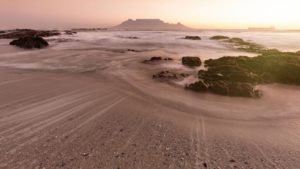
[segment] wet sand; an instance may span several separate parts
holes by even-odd
[[[153,46],[142,52],[130,52],[125,50],[133,46],[127,43],[122,46],[107,47],[100,43],[85,42],[79,45],[72,42],[66,45],[54,44],[48,49],[25,52],[14,48],[1,47],[3,52],[0,57],[0,168],[11,169],[34,168],[38,169],[59,168],[106,168],[110,169],[135,168],[226,168],[259,168],[263,169],[270,168],[300,168],[300,142],[299,87],[274,84],[260,87],[265,93],[263,98],[258,99],[235,98],[218,96],[210,94],[199,94],[183,90],[182,86],[158,82],[151,78],[152,73],[168,68],[193,71],[177,65],[180,53],[173,53],[165,48]],[[154,55],[162,55],[171,57],[176,60],[170,63],[154,65],[145,65],[140,61]],[[144,50],[143,44],[137,49]]]

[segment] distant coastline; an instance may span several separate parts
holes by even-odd
[[[249,27],[248,29],[249,31],[260,32],[276,31],[275,27],[271,26],[272,27]]]
[[[194,30],[184,25],[179,22],[176,24],[167,23],[159,19],[137,19],[135,20],[131,19],[127,19],[129,20],[125,21],[118,25],[112,27],[108,29],[111,30],[118,30],[137,31],[185,31]]]

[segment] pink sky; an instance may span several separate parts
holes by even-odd
[[[191,27],[200,28],[246,28],[252,26],[273,26],[281,28],[300,29],[300,10],[298,10],[300,3],[298,0],[0,0],[0,28],[22,28],[26,27],[37,28],[60,28],[83,27],[104,27],[116,25],[129,18],[159,18],[167,22],[176,23],[181,22]]]

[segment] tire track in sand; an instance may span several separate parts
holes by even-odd
[[[202,168],[209,168],[208,163],[209,159],[209,155],[207,145],[207,139],[206,128],[205,124],[204,117],[200,116],[202,117],[197,118],[194,122],[192,130],[191,143],[193,145],[195,152],[195,168],[199,169]]]
[[[107,112],[117,105],[124,101],[126,98],[127,97],[122,97],[117,99],[116,100],[109,104],[105,106],[106,107],[102,109],[102,110],[95,114],[90,117],[81,123],[76,127],[71,130],[64,135],[69,135],[71,134],[80,128],[81,128],[85,125],[96,119],[100,116]]]

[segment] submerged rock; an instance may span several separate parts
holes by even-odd
[[[134,36],[127,36],[129,37],[125,37],[123,38],[130,39],[140,39],[138,37]]]
[[[128,52],[143,52],[143,50],[130,49],[127,49]]]
[[[184,40],[185,39],[190,40],[201,40],[201,37],[197,36],[185,36]]]
[[[152,57],[151,56],[150,61],[158,61],[162,60],[162,57]]]
[[[208,85],[201,80],[200,81],[193,83],[185,87],[188,89],[198,92],[204,92],[208,91]]]
[[[182,64],[190,67],[194,67],[201,66],[202,63],[200,58],[199,57],[185,56],[187,57],[183,57],[182,60]]]
[[[209,39],[213,40],[222,40],[229,39],[229,37],[225,36],[217,35],[219,36],[214,36]]]
[[[180,80],[185,78],[191,75],[187,74],[188,73],[177,73],[169,71],[162,71],[160,72],[159,72],[155,74],[151,77],[153,77],[153,79],[164,80]]]
[[[66,35],[73,35],[78,33],[75,31],[70,30],[66,30],[64,31]]]
[[[153,76],[154,79],[169,80],[174,79],[172,80],[178,79],[178,78],[177,74],[169,71],[162,71],[154,75]]]
[[[233,82],[221,80],[211,81],[206,81],[200,80],[197,82],[189,85],[185,88],[198,92],[209,92],[221,95],[228,96],[245,97],[249,97],[256,98],[261,97],[262,93],[258,90],[255,90],[254,85],[250,83]]]
[[[0,31],[0,35],[1,34],[5,33],[5,31]]]
[[[165,57],[156,56],[154,57],[152,57],[148,60],[144,60],[143,63],[147,63],[161,61],[172,61],[173,59],[168,57],[164,58]]]
[[[171,61],[175,59],[173,59],[168,57],[167,58],[163,58],[163,60],[167,61]]]
[[[14,45],[21,48],[28,49],[36,48],[40,49],[48,46],[49,45],[47,41],[46,41],[42,38],[37,36],[33,36],[31,37],[24,37],[17,39],[19,40],[12,40],[14,41],[10,42],[10,45]]]
[[[240,38],[230,38],[224,41],[225,42],[226,42],[230,44],[232,44],[233,47],[239,50],[247,52],[258,53],[262,53],[266,50],[267,50],[264,46],[257,44],[253,42],[246,41]]]
[[[24,29],[16,29],[16,30],[8,32],[8,33],[0,35],[0,39],[14,39],[26,37],[35,36],[44,37],[57,36],[61,34],[57,31],[55,30],[40,30]]]

